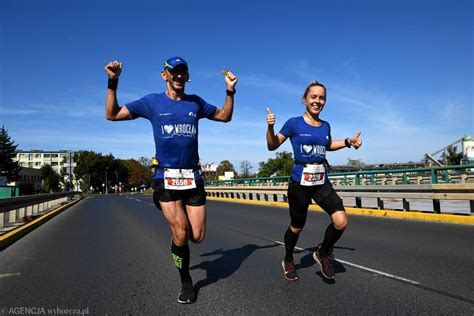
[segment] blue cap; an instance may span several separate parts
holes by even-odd
[[[178,66],[179,65],[185,65],[187,69],[188,67],[187,63],[183,58],[177,56],[173,57],[172,57],[164,61],[164,69],[166,69],[170,70]]]

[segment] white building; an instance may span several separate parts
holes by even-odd
[[[79,152],[75,151],[65,150],[52,151],[35,150],[16,150],[16,159],[21,167],[31,168],[38,169],[45,165],[50,165],[59,175],[63,175],[66,182],[70,180],[69,178],[71,175],[71,179],[75,185],[74,169],[76,165],[74,159],[74,155]]]

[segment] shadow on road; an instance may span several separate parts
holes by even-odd
[[[207,277],[199,281],[194,285],[197,290],[206,286],[216,282],[221,279],[224,279],[230,276],[237,271],[243,262],[256,250],[280,246],[277,243],[265,246],[258,246],[254,244],[249,244],[239,248],[225,250],[219,249],[209,253],[202,254],[201,257],[209,256],[222,255],[218,258],[211,261],[205,261],[197,265],[192,266],[190,269],[199,269],[206,270]]]

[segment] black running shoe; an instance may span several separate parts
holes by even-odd
[[[319,244],[316,250],[313,254],[313,257],[316,262],[320,265],[320,269],[322,274],[326,279],[333,280],[335,279],[335,276],[334,269],[331,263],[330,258],[329,256],[322,256],[320,252],[321,246]]]
[[[195,302],[196,300],[196,295],[192,282],[183,282],[182,285],[181,291],[179,292],[178,297],[177,299],[179,303],[184,304],[191,304]]]
[[[282,262],[282,266],[284,271],[284,275],[286,279],[290,281],[294,281],[298,280],[298,276],[294,265],[293,261],[287,262],[284,260]]]

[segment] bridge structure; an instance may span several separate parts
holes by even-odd
[[[450,221],[403,219],[350,214],[348,228],[334,250],[335,282],[327,282],[321,275],[312,257],[316,245],[321,241],[329,219],[323,212],[309,212],[307,224],[299,239],[295,254],[295,262],[300,278],[299,282],[289,282],[282,276],[281,261],[284,255],[283,236],[290,220],[283,198],[275,203],[269,193],[267,202],[259,189],[260,199],[235,199],[212,196],[212,186],[208,183],[207,230],[205,243],[191,245],[191,274],[198,292],[198,299],[195,304],[183,306],[175,301],[179,288],[179,277],[170,255],[170,232],[162,213],[155,208],[151,195],[135,194],[97,195],[82,196],[79,192],[32,199],[0,200],[0,211],[4,219],[0,242],[0,315],[24,313],[67,313],[99,315],[188,314],[198,315],[221,314],[245,315],[320,314],[474,314],[474,280],[471,273],[474,262],[474,223],[461,224]],[[458,172],[468,176],[456,178],[454,170],[448,171],[450,183],[435,183],[430,185],[470,185],[470,168]],[[444,208],[439,215],[431,211],[427,215],[472,218],[472,214],[443,214]],[[278,188],[278,179],[274,179],[276,185],[267,185],[266,180],[259,179],[260,187]],[[215,185],[216,188],[242,188],[235,181],[233,186]],[[411,210],[393,212],[408,214],[422,213]],[[441,180],[445,170],[437,170]],[[346,187],[363,186],[355,183]],[[348,175],[348,183],[355,181]]]

